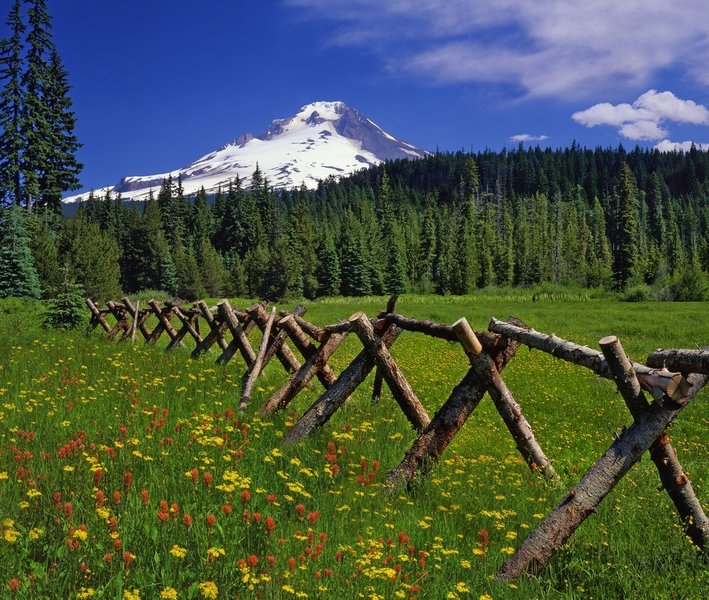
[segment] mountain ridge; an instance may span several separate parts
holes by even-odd
[[[314,189],[320,181],[332,177],[339,178],[390,159],[424,157],[429,153],[392,135],[354,108],[340,101],[318,101],[303,105],[296,114],[287,118],[274,119],[264,132],[257,134],[246,132],[221,147],[176,170],[152,175],[123,177],[118,184],[94,190],[95,194],[120,194],[126,200],[146,200],[152,191],[156,193],[164,180],[181,178],[185,195],[193,194],[203,186],[208,193],[213,193],[224,187],[237,176],[247,180],[258,165],[264,176],[276,189],[288,189],[301,186]],[[89,192],[64,198],[64,203],[87,200]]]

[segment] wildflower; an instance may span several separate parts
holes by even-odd
[[[208,582],[203,582],[198,585],[202,597],[208,600],[216,600],[218,597],[218,588],[216,584],[212,581],[206,581]]]
[[[232,514],[232,509],[233,511],[231,504],[227,503],[225,503],[222,508],[222,512],[226,515],[228,515]]]
[[[470,591],[465,582],[458,582],[455,587],[457,592],[462,593],[469,593]]]
[[[173,545],[170,551],[170,554],[180,559],[184,558],[185,557],[187,553],[187,549],[183,547],[181,547],[175,544],[176,545]]]
[[[17,578],[13,578],[9,581],[8,586],[9,588],[12,593],[16,592],[19,587],[19,582]]]
[[[127,600],[139,600],[141,599],[140,595],[140,591],[138,589],[134,589],[132,592],[128,590],[124,590],[124,599]]]
[[[317,511],[312,511],[308,513],[307,519],[312,525],[316,524],[320,517],[320,512],[316,510]]]
[[[133,476],[132,472],[128,471],[124,473],[124,486],[126,489],[130,489],[133,480]]]
[[[211,562],[215,560],[221,556],[225,556],[225,550],[226,549],[222,548],[213,547],[208,549],[207,554],[208,561]]]
[[[90,588],[87,588],[81,587],[78,593],[77,594],[77,598],[78,600],[82,600],[93,597],[95,593],[94,589],[89,587]]]
[[[177,600],[177,592],[174,588],[170,587],[165,587],[160,593],[160,600]]]
[[[271,516],[267,516],[264,522],[264,525],[268,535],[271,535],[276,526],[275,520]]]
[[[216,517],[211,513],[207,515],[206,520],[207,526],[211,528],[216,524]]]
[[[298,517],[302,519],[305,513],[305,506],[302,504],[298,504],[294,507]]]
[[[241,500],[243,505],[247,505],[251,498],[251,496],[249,490],[243,490],[241,493]]]
[[[125,568],[128,568],[136,558],[135,555],[130,552],[126,551],[123,554],[123,559]]]
[[[193,519],[191,515],[186,513],[183,517],[183,521],[187,528],[191,528],[193,523]]]
[[[141,501],[143,505],[145,505],[149,503],[149,494],[147,490],[143,489],[141,492]]]
[[[121,492],[119,491],[115,491],[113,495],[113,499],[115,504],[120,504],[121,500]]]

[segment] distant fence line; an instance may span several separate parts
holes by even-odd
[[[499,581],[515,580],[525,573],[538,573],[556,550],[569,539],[585,519],[596,512],[598,505],[647,450],[656,467],[663,487],[668,492],[680,516],[687,536],[704,552],[709,545],[709,522],[665,430],[709,380],[709,350],[658,350],[649,355],[645,365],[629,361],[617,337],[611,336],[599,340],[600,351],[533,330],[514,317],[502,322],[493,318],[486,331],[474,331],[464,317],[450,325],[409,318],[395,312],[397,297],[391,297],[384,311],[371,320],[361,311],[336,324],[320,327],[304,319],[306,308],[300,304],[293,312],[281,311],[277,319],[276,308],[256,304],[244,310],[233,309],[227,299],[210,308],[203,300],[186,307],[174,301],[163,304],[151,299],[143,309],[127,297],[99,309],[91,299],[85,299],[92,316],[87,333],[100,326],[110,339],[136,340],[138,332],[153,346],[164,335],[169,338],[166,351],[193,342],[192,358],[198,358],[218,346],[217,364],[227,364],[239,353],[247,367],[241,384],[240,410],[248,406],[255,381],[275,356],[288,375],[284,383],[263,402],[258,411],[263,416],[282,410],[316,377],[325,390],[285,434],[283,443],[292,444],[321,429],[375,369],[373,398],[380,397],[384,381],[418,436],[400,463],[387,473],[388,488],[410,484],[417,474],[426,474],[437,462],[487,392],[529,468],[551,480],[559,479],[501,374],[522,344],[548,353],[555,357],[588,368],[597,375],[614,381],[634,420],[497,572]],[[389,351],[403,330],[459,343],[471,367],[431,419]],[[338,376],[328,362],[345,338],[353,332],[359,338],[363,349]],[[256,327],[263,333],[256,351],[248,338]],[[153,315],[158,321],[151,331],[147,323]]]

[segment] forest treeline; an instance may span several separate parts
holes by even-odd
[[[189,300],[204,296],[245,296],[269,299],[410,292],[464,295],[480,288],[549,284],[610,290],[645,298],[687,300],[705,297],[709,262],[709,153],[694,150],[684,153],[664,153],[639,149],[582,149],[575,145],[561,150],[519,148],[498,153],[438,153],[422,160],[389,162],[344,179],[323,182],[317,190],[275,191],[257,170],[249,182],[236,180],[210,199],[202,189],[194,198],[185,198],[180,181],[167,179],[155,196],[143,203],[129,203],[109,194],[82,202],[73,218],[65,219],[49,208],[18,219],[4,219],[4,228],[15,221],[26,237],[41,287],[49,293],[67,279],[81,284],[92,297],[104,298],[151,289]]]

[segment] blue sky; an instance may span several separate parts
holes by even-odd
[[[248,131],[261,132],[273,118],[290,116],[303,105],[316,100],[341,100],[355,107],[393,134],[428,150],[494,149],[525,142],[563,148],[575,140],[585,146],[671,146],[683,142],[709,143],[709,6],[705,0],[622,0],[346,0],[124,0],[117,2],[78,0],[49,0],[55,39],[69,71],[81,149],[83,190],[115,183],[124,175],[150,174],[177,168]]]

